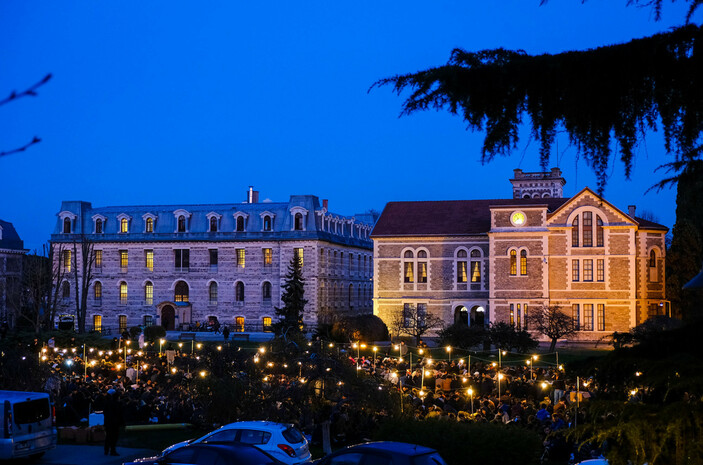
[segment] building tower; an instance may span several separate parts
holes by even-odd
[[[510,179],[513,189],[513,198],[563,198],[563,187],[566,183],[559,168],[552,168],[550,172],[524,172],[520,169],[514,169],[514,178]]]

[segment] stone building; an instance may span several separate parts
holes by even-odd
[[[625,213],[586,187],[571,198],[562,198],[563,179],[558,168],[545,173],[525,173],[515,169],[512,199],[410,202],[392,202],[387,204],[372,233],[374,244],[374,313],[389,323],[400,312],[416,309],[417,313],[430,313],[443,319],[447,323],[460,322],[470,325],[504,321],[521,328],[529,328],[527,317],[531,309],[547,305],[557,305],[572,316],[579,329],[579,339],[594,340],[614,331],[626,331],[654,315],[666,313],[664,264],[666,227],[635,216],[634,205]]]
[[[70,278],[72,273],[83,273],[80,243],[92,244],[94,264],[88,298],[87,327],[97,329],[159,324],[170,330],[198,324],[212,325],[218,322],[239,331],[266,331],[277,320],[273,307],[281,305],[280,298],[288,267],[294,256],[302,261],[307,304],[304,314],[305,324],[312,324],[338,315],[372,313],[372,242],[369,236],[375,219],[374,214],[343,216],[329,212],[326,201],[312,195],[292,195],[288,202],[258,202],[258,193],[250,188],[244,203],[206,205],[144,206],[115,206],[94,208],[89,202],[63,201],[51,241],[62,251],[57,259]],[[73,279],[66,279],[61,284],[67,310],[71,308]]]
[[[6,323],[12,328],[16,322],[18,298],[17,294],[20,290],[20,285],[22,277],[23,259],[28,250],[24,249],[24,244],[14,227],[12,223],[0,220],[0,324]]]

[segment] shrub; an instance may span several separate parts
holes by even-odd
[[[152,342],[157,340],[166,336],[166,329],[162,326],[147,326],[144,330],[145,338],[147,341]]]
[[[331,335],[334,340],[341,342],[345,342],[353,340],[378,341],[384,341],[389,339],[389,334],[388,329],[384,322],[377,316],[373,315],[361,315],[359,316],[349,317],[343,318],[333,324]]]
[[[384,421],[374,435],[374,440],[391,440],[417,444],[436,449],[449,465],[480,464],[485,465],[536,464],[542,451],[542,444],[538,435],[533,431],[508,425],[484,423],[466,423],[441,419],[420,421],[398,418]]]
[[[458,348],[465,349],[469,349],[484,343],[488,337],[488,333],[484,326],[470,326],[460,323],[456,323],[438,332],[439,334],[441,345],[449,345]]]
[[[138,337],[142,332],[142,331],[141,327],[137,326],[132,326],[134,327],[129,328],[130,339],[137,339]]]

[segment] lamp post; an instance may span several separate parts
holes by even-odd
[[[163,356],[162,355],[162,347],[165,341],[162,337],[159,341],[159,357]]]
[[[84,373],[84,382],[87,378],[87,369],[86,350],[86,346],[84,342],[83,347],[83,355]]]
[[[498,373],[497,377],[498,385],[498,398],[500,401],[501,393],[501,380],[503,379],[503,375],[502,373]]]
[[[446,350],[448,354],[448,361],[451,365],[451,355],[452,347],[447,345]]]
[[[473,390],[470,386],[467,391],[470,397],[471,407],[471,412],[472,416],[474,414],[473,395]]]
[[[530,379],[532,380],[533,373],[532,369],[533,371],[531,360],[527,360],[526,363],[530,368]]]

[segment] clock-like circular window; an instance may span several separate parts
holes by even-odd
[[[525,224],[526,220],[526,215],[521,211],[516,211],[511,214],[510,219],[511,223],[515,226],[522,226]]]

